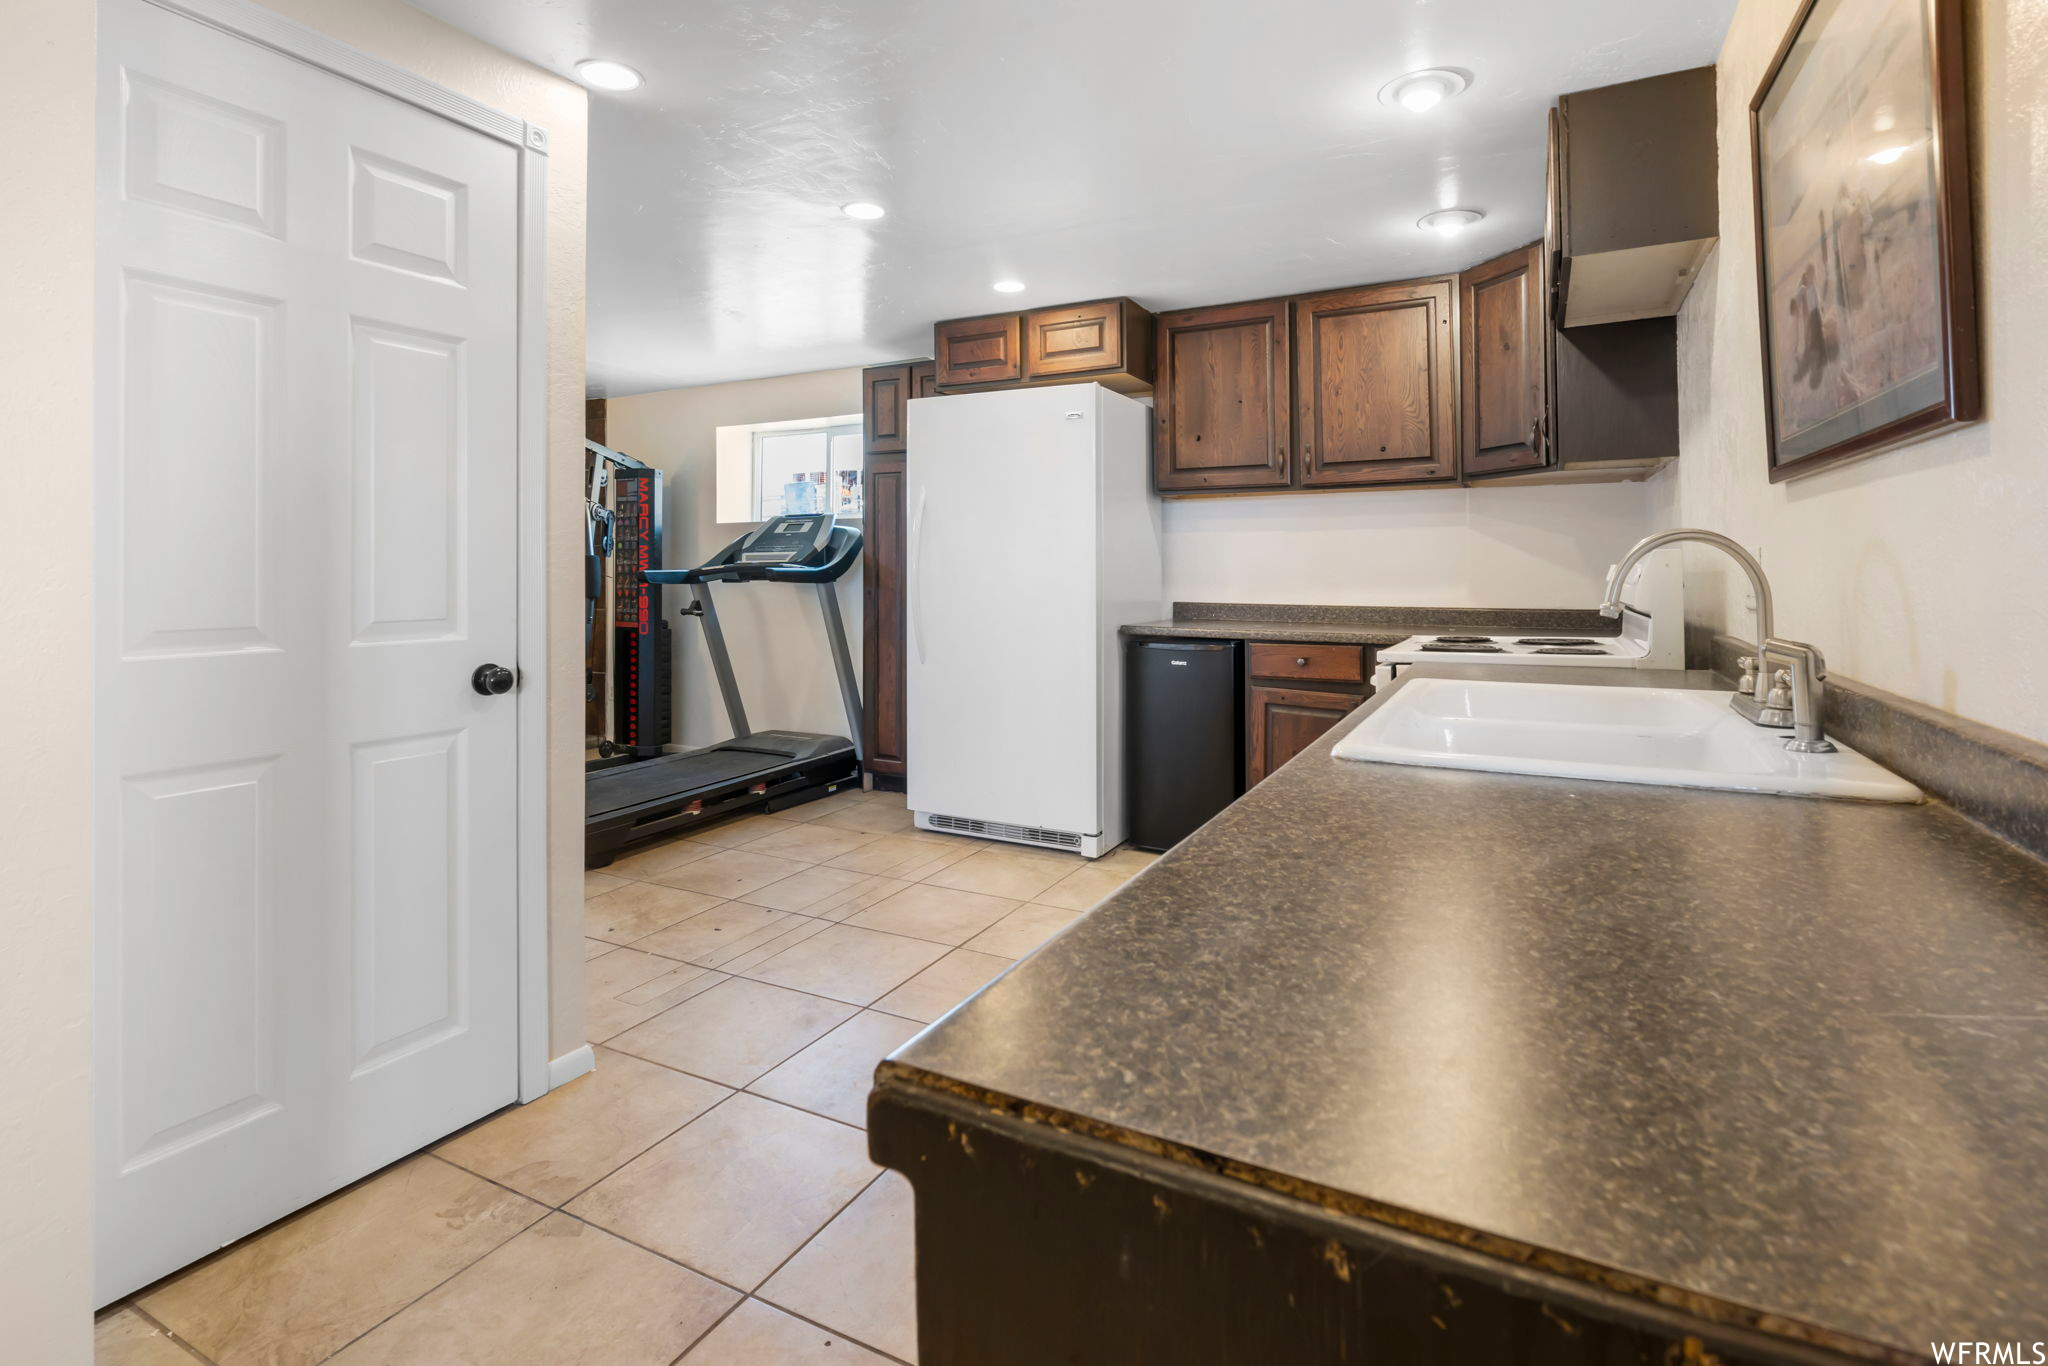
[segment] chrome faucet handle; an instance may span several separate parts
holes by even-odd
[[[1737,692],[1747,695],[1753,695],[1756,690],[1756,671],[1757,661],[1754,655],[1738,656],[1737,663],[1741,674],[1737,684]]]
[[[1792,686],[1793,676],[1790,668],[1779,668],[1772,673],[1770,680],[1770,687],[1763,704],[1766,709],[1787,709],[1793,706]]]
[[[1774,679],[1780,681],[1791,707],[1794,734],[1784,742],[1787,749],[1799,753],[1830,753],[1837,748],[1825,738],[1823,726],[1826,669],[1824,657],[1816,647],[1805,643],[1773,638],[1764,642],[1761,648],[1762,659],[1766,667],[1774,660],[1783,660],[1787,666],[1774,671]],[[1773,688],[1772,699],[1777,699],[1779,689]]]

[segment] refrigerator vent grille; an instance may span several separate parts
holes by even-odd
[[[1077,833],[1022,826],[933,813],[928,818],[930,826],[970,834],[1062,849],[1079,849],[1083,837]]]

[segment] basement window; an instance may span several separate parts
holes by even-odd
[[[756,523],[785,514],[831,511],[840,519],[860,519],[863,514],[863,435],[860,415],[844,415],[717,428],[717,520],[721,523]]]

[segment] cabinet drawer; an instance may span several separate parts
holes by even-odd
[[[1361,682],[1365,680],[1364,647],[1344,645],[1301,645],[1277,643],[1255,643],[1250,646],[1250,672],[1253,677],[1295,679],[1335,682]]]

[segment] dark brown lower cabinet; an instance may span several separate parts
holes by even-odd
[[[1441,1366],[1851,1366],[1851,1357],[1714,1321],[1503,1257],[1493,1256],[1225,1175],[1189,1158],[1123,1146],[1006,1112],[998,1106],[884,1077],[869,1099],[869,1143],[874,1160],[905,1174],[914,1187],[918,1359],[927,1366],[1324,1366],[1338,1362]]]
[[[904,604],[904,462],[900,459],[872,464],[865,473],[865,541],[863,549],[864,725],[863,760],[866,771],[898,788],[905,773]]]
[[[1246,782],[1251,787],[1310,745],[1366,700],[1364,695],[1274,687],[1256,684],[1247,689],[1246,700],[1249,741]]]
[[[904,497],[908,436],[908,401],[936,394],[936,362],[912,361],[865,370],[865,515],[863,557],[863,763],[880,787],[901,790],[906,769],[904,707]]]

